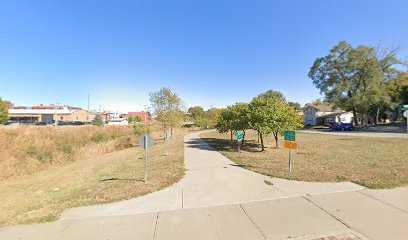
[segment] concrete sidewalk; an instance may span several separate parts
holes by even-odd
[[[237,204],[151,213],[78,219],[63,220],[49,224],[6,227],[0,230],[0,239],[4,240],[13,239],[28,239],[32,240],[49,239],[132,239],[161,240],[170,239],[181,240],[200,239],[204,240],[225,239],[237,240],[290,239],[323,239],[338,240],[342,239],[401,240],[408,239],[408,213],[396,207],[386,204],[358,191],[341,192],[303,197],[294,197]]]
[[[408,188],[401,188],[390,190],[370,190],[351,183],[310,183],[271,178],[237,167],[228,159],[212,149],[199,138],[199,132],[185,136],[185,153],[186,175],[180,182],[164,190],[134,199],[106,205],[76,208],[65,211],[59,221],[47,224],[13,226],[0,229],[0,239],[139,239],[159,240],[166,239],[201,239],[205,240],[222,239],[323,239],[327,240],[344,239],[398,240],[408,239]],[[271,181],[273,185],[265,184],[265,180]]]
[[[109,216],[155,212],[183,209],[205,207],[246,202],[264,200],[275,199],[284,197],[310,195],[335,192],[360,190],[365,188],[359,185],[348,182],[338,183],[316,183],[292,181],[283,179],[272,178],[241,168],[220,153],[215,151],[204,142],[199,136],[203,132],[197,132],[185,136],[185,161],[186,173],[184,178],[178,183],[166,189],[138,198],[110,204],[69,209],[62,214],[61,219],[76,219],[103,216]],[[273,182],[273,185],[266,184],[265,181]]]

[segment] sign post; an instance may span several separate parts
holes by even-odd
[[[143,149],[144,149],[144,181],[146,184],[148,175],[147,172],[147,163],[148,157],[147,150],[151,148],[153,146],[154,142],[154,140],[151,135],[145,134],[146,135],[141,135],[139,138],[139,147]]]
[[[403,114],[404,117],[407,118],[407,135],[408,133],[408,107],[407,110],[404,111]]]
[[[407,135],[408,133],[408,105],[403,105],[402,108],[403,111],[404,109],[403,115],[406,119],[407,117]]]
[[[292,148],[295,149],[297,148],[296,139],[296,135],[295,131],[284,131],[284,141],[285,139],[284,146],[285,148],[289,148],[289,172],[292,172]]]
[[[240,152],[240,145],[242,140],[244,136],[244,133],[240,131],[241,132],[235,132],[235,136],[237,139],[237,151]]]
[[[164,155],[167,156],[167,141],[171,138],[171,134],[169,132],[165,132],[164,139],[164,151],[165,151]]]

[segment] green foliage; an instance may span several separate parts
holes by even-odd
[[[208,119],[203,117],[200,117],[194,120],[194,124],[198,127],[204,128],[202,127],[208,127],[210,123]]]
[[[209,126],[211,127],[215,127],[217,123],[218,119],[221,115],[221,113],[225,110],[221,108],[211,108],[206,111],[205,116],[208,120],[209,122]]]
[[[150,129],[148,128],[146,124],[136,123],[138,124],[135,124],[133,128],[133,132],[137,137],[144,134],[148,134],[150,133]]]
[[[297,102],[288,102],[288,105],[296,110],[302,110],[301,104]]]
[[[248,112],[248,104],[244,103],[237,103],[233,105],[228,107],[223,111],[218,119],[216,126],[215,126],[217,130],[221,133],[226,133],[230,131],[231,133],[231,141],[233,132],[240,131],[246,131],[244,130],[251,128],[249,127]]]
[[[188,113],[193,120],[201,119],[205,117],[205,113],[204,109],[200,106],[196,106],[194,107],[190,107],[187,112],[188,112]]]
[[[143,121],[141,117],[140,116],[136,116],[134,119],[134,122],[139,123],[141,123]]]
[[[302,117],[297,114],[294,108],[290,106],[285,102],[284,103],[284,98],[280,98],[272,97],[266,98],[261,95],[253,99],[248,108],[249,110],[249,126],[260,134],[262,150],[264,150],[263,135],[268,134],[273,134],[275,138],[276,145],[278,148],[278,136],[283,134],[284,130],[294,130],[298,128],[302,127]]]
[[[272,90],[269,90],[265,92],[260,94],[257,98],[264,99],[268,99],[272,100],[273,99],[278,100],[282,102],[286,103],[287,101],[283,94],[281,92]]]
[[[104,125],[104,123],[100,114],[96,114],[98,115],[95,115],[95,117],[92,121],[92,123],[93,125],[102,126]]]
[[[183,105],[181,98],[179,98],[177,94],[173,93],[169,88],[163,88],[158,91],[150,94],[150,100],[153,111],[155,116],[158,121],[162,123],[165,130],[170,127],[171,129],[175,127],[181,126],[181,125],[185,118],[184,112],[182,111]]]
[[[303,118],[297,114],[294,107],[286,103],[286,100],[282,93],[270,90],[254,98],[250,104],[242,103],[237,103],[228,107],[223,111],[218,119],[216,126],[217,130],[221,133],[231,132],[231,140],[233,132],[240,131],[244,131],[244,135],[246,129],[254,129],[259,133],[261,141],[262,150],[264,150],[263,136],[267,134],[273,134],[277,143],[279,134],[283,134],[283,131],[288,130],[293,130],[302,127]]]
[[[130,116],[129,118],[128,116],[128,123],[141,123],[143,121],[141,117],[139,116],[134,117],[134,118]]]
[[[96,143],[103,142],[104,142],[108,140],[109,138],[110,137],[105,134],[98,132],[94,134],[91,139],[94,142],[98,142]]]
[[[316,59],[308,75],[312,79],[315,86],[324,94],[327,101],[334,103],[338,106],[346,110],[353,110],[355,124],[357,124],[357,112],[363,114],[370,114],[373,109],[377,109],[383,106],[390,106],[391,100],[385,89],[386,84],[397,76],[398,72],[395,67],[401,62],[397,59],[395,51],[388,51],[362,45],[355,48],[343,40],[342,42],[332,48],[327,56]]]
[[[408,104],[408,72],[403,72],[396,78],[387,83],[386,88],[386,90],[391,99],[392,103],[393,102],[397,105],[401,105]]]
[[[5,123],[9,118],[8,115],[7,105],[7,101],[3,101],[1,97],[0,100],[0,125]]]

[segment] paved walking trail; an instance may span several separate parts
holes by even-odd
[[[119,239],[156,240],[169,239],[181,240],[201,239],[206,240],[221,239],[242,240],[259,239],[340,239],[404,240],[408,239],[408,188],[399,188],[391,190],[370,190],[352,183],[307,183],[267,177],[238,167],[228,159],[211,148],[199,138],[199,132],[185,136],[185,155],[186,175],[180,182],[166,189],[138,198],[110,204],[70,209],[64,212],[57,222],[44,224],[13,226],[0,229],[0,239]],[[266,184],[265,180],[273,183],[273,185]]]

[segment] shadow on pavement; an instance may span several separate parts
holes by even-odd
[[[108,178],[100,180],[99,181],[99,182],[114,181],[138,181],[143,182],[143,180],[131,178],[118,178],[114,177],[112,178]]]
[[[194,148],[203,150],[212,151],[217,151],[211,147],[204,141],[200,139],[192,139],[186,143],[186,146],[189,148]]]

